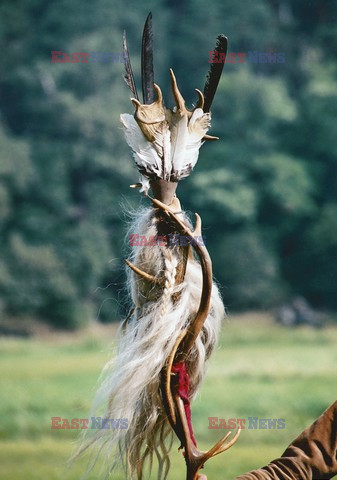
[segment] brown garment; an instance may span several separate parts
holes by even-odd
[[[240,480],[315,480],[330,479],[337,474],[337,400],[309,427],[291,443],[281,457],[274,460],[269,465],[240,476],[235,479]]]

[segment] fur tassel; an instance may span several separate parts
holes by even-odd
[[[132,247],[130,259],[135,265],[154,276],[164,275],[164,285],[153,286],[133,272],[128,271],[130,293],[135,308],[132,316],[120,332],[116,358],[107,364],[104,371],[105,378],[97,395],[96,404],[96,411],[106,405],[104,418],[128,418],[128,430],[100,430],[93,438],[88,437],[83,446],[82,451],[90,445],[96,446],[97,457],[102,454],[109,459],[109,472],[122,462],[125,468],[127,478],[141,480],[147,466],[151,470],[153,456],[158,460],[158,480],[166,479],[169,469],[169,453],[172,440],[172,434],[160,396],[160,374],[181,331],[186,327],[197,311],[200,299],[201,287],[201,267],[195,259],[188,260],[183,283],[176,285],[175,280],[181,260],[181,247],[170,248],[158,246]],[[187,369],[190,379],[190,395],[193,399],[198,391],[204,375],[205,363],[216,344],[221,323],[224,316],[224,308],[217,288],[214,284],[210,312],[202,331],[186,362]],[[128,233],[136,232],[149,238],[158,234],[157,221],[153,209],[145,209],[136,219]],[[188,221],[185,215],[184,221]]]

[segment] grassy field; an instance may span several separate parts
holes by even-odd
[[[193,405],[193,418],[197,438],[202,448],[210,447],[225,431],[208,429],[208,417],[231,418],[285,418],[285,428],[272,430],[244,429],[237,444],[229,451],[211,460],[204,471],[210,480],[230,479],[251,469],[261,466],[281,454],[289,442],[309,424],[331,403],[337,398],[337,327],[327,327],[319,331],[308,328],[288,329],[275,325],[267,315],[250,314],[230,317],[224,326],[220,345],[210,361],[207,378],[200,395]],[[85,418],[88,414],[101,368],[110,356],[114,327],[106,328],[70,336],[62,335],[40,337],[36,339],[0,339],[0,479],[5,480],[78,480],[85,466],[83,461],[68,469],[66,464],[78,434],[77,430],[51,430],[51,417]],[[175,447],[172,454],[172,472],[169,479],[184,479],[182,457]],[[97,474],[93,473],[87,479],[97,480]],[[112,477],[118,480],[124,478],[117,473]]]

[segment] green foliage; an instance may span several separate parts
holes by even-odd
[[[1,79],[0,168],[0,290],[2,310],[10,315],[39,317],[58,326],[77,327],[96,317],[108,322],[117,316],[118,291],[123,285],[122,265],[124,226],[120,204],[123,197],[131,207],[138,202],[137,192],[128,192],[127,185],[137,180],[137,174],[119,125],[119,113],[133,110],[123,78],[123,63],[51,63],[51,51],[75,52],[121,52],[123,28],[127,30],[129,47],[136,78],[140,89],[140,66],[139,51],[142,25],[149,10],[153,8],[155,41],[155,74],[170,107],[168,67],[173,67],[189,107],[195,100],[194,87],[202,88],[208,67],[208,51],[213,48],[216,35],[223,32],[229,37],[229,52],[268,51],[285,52],[285,64],[227,63],[212,110],[213,126],[210,133],[220,136],[221,140],[203,146],[195,172],[177,190],[186,208],[201,213],[216,276],[224,287],[225,302],[238,308],[273,305],[283,296],[299,292],[320,307],[335,307],[336,261],[335,248],[324,232],[334,225],[332,212],[336,210],[337,166],[336,148],[337,78],[335,27],[337,11],[334,2],[278,1],[260,0],[242,5],[234,0],[159,2],[129,2],[127,9],[123,2],[100,0],[94,2],[29,0],[18,9],[17,2],[3,0],[0,7],[3,28],[0,33],[0,44],[4,53]]]
[[[334,204],[327,204],[321,210],[319,219],[312,227],[305,232],[300,245],[297,245],[287,264],[290,274],[298,291],[308,294],[313,298],[318,305],[323,306],[328,304],[335,308],[337,307],[336,290],[336,285],[335,281],[337,273],[336,257],[337,253],[337,240],[336,236],[337,220],[337,206]]]
[[[225,288],[223,292],[224,298],[230,309],[244,309],[248,307],[269,308],[282,300],[285,294],[285,288],[280,279],[280,269],[277,261],[277,257],[268,244],[265,238],[260,235],[258,231],[249,229],[245,229],[235,233],[228,233],[223,239],[218,241],[222,248],[218,254],[219,261],[223,267],[219,276],[219,280]]]

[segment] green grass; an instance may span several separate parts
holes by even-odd
[[[237,444],[229,451],[209,461],[205,470],[210,480],[230,479],[249,470],[263,465],[282,453],[286,446],[331,403],[336,400],[337,380],[335,369],[337,362],[337,327],[328,327],[318,331],[307,328],[286,329],[272,323],[266,315],[250,314],[226,320],[220,346],[211,358],[206,379],[200,395],[193,404],[193,421],[198,441],[202,448],[210,447],[225,431],[208,429],[208,417],[213,416],[226,419],[254,416],[262,418],[285,418],[284,430],[243,430]],[[85,466],[85,461],[79,462],[68,471],[66,464],[78,434],[77,430],[51,430],[51,417],[85,418],[88,414],[100,371],[110,354],[113,334],[113,329],[104,331],[101,335],[80,335],[41,339],[0,339],[0,479],[5,480],[78,480]],[[172,479],[184,478],[183,459],[174,447],[172,455]],[[97,480],[97,472],[87,478]],[[114,474],[113,479],[120,480],[122,476]]]

